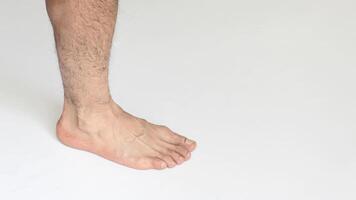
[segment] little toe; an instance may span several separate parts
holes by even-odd
[[[157,158],[152,160],[152,165],[154,169],[164,169],[168,167],[166,162],[161,159]]]
[[[140,159],[137,166],[134,166],[134,168],[143,169],[158,169],[158,170],[167,168],[168,167],[166,162],[163,160],[159,158],[153,157],[145,157]]]

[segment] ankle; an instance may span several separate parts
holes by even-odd
[[[75,102],[65,97],[64,102],[63,110],[59,124],[60,123],[65,126],[68,127],[84,129],[93,128],[88,126],[88,125],[92,126],[98,124],[97,122],[103,120],[103,121],[109,118],[113,115],[113,107],[115,103],[111,98],[107,101],[91,103],[79,103]]]

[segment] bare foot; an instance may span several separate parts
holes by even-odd
[[[150,123],[143,119],[138,118],[124,111],[115,102],[83,108],[79,108],[66,101],[62,115],[57,125],[57,136],[62,143],[68,146],[94,153],[114,162],[136,169],[159,169],[170,168],[182,163],[190,158],[192,152],[196,146],[195,142],[173,132],[165,126],[155,125]]]

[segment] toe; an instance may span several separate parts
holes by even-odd
[[[175,151],[183,157],[185,161],[189,156],[190,158],[190,151],[185,147],[181,145],[176,145],[174,151]]]
[[[161,159],[157,158],[151,160],[153,161],[151,162],[153,170],[154,169],[164,169],[168,167],[166,162]]]
[[[176,166],[177,163],[175,162],[173,158],[169,155],[163,155],[161,159],[165,161],[167,165],[167,167],[171,168]]]
[[[161,126],[160,129],[161,135],[163,140],[164,140],[170,143],[178,145],[184,145],[189,151],[193,151],[194,150],[196,146],[196,142],[192,140],[178,134],[172,131],[168,128],[164,126]]]
[[[189,151],[192,152],[196,147],[196,142],[192,140],[188,139],[186,139],[184,143],[184,144]]]
[[[172,152],[171,155],[177,164],[180,164],[184,162],[185,160],[185,158],[178,153],[176,152]]]
[[[155,157],[146,157],[139,159],[139,160],[136,165],[135,163],[132,167],[139,169],[158,169],[158,170],[167,168],[168,167],[166,162],[163,160],[159,158]]]

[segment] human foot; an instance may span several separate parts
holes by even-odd
[[[121,109],[117,104],[111,101],[110,103],[82,108],[75,106],[69,102],[65,101],[64,109],[61,117],[57,124],[57,136],[62,143],[68,146],[94,153],[107,159],[126,166],[137,169],[161,169],[173,167],[189,159],[192,152],[196,146],[195,142],[173,132],[166,127],[149,123],[145,120],[135,117]]]

